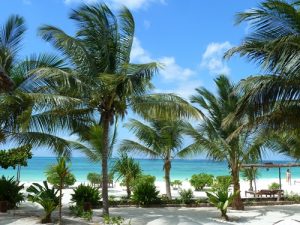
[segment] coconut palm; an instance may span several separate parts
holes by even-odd
[[[233,48],[225,54],[228,58],[235,54],[246,57],[251,61],[258,63],[268,74],[261,76],[256,76],[248,78],[241,82],[241,86],[242,92],[247,93],[241,100],[235,116],[242,117],[246,108],[254,108],[252,113],[256,116],[254,123],[268,127],[277,129],[290,130],[299,129],[299,121],[297,118],[300,112],[299,103],[300,86],[299,82],[300,60],[300,48],[298,44],[300,40],[300,5],[299,1],[271,0],[266,0],[258,5],[258,7],[237,14],[236,21],[238,23],[246,22],[251,25],[250,31],[241,45]]]
[[[126,186],[127,196],[128,200],[131,196],[131,194],[132,190],[131,190],[135,180],[142,174],[142,171],[140,166],[138,162],[137,162],[132,158],[128,157],[128,155],[123,153],[119,157],[114,164],[113,168],[113,172],[118,174],[119,178],[117,179],[123,178],[122,182],[123,183],[121,184]]]
[[[179,154],[183,157],[192,153],[206,152],[208,157],[214,159],[214,160],[227,161],[233,183],[234,193],[239,193],[234,197],[233,204],[233,208],[240,210],[244,208],[240,193],[240,189],[239,174],[242,164],[253,158],[258,158],[261,154],[261,148],[266,141],[266,136],[261,135],[249,130],[239,130],[233,138],[231,134],[239,128],[243,121],[233,120],[226,126],[222,125],[223,121],[227,116],[235,111],[241,96],[235,93],[234,94],[235,85],[231,84],[228,78],[221,75],[214,80],[217,86],[217,94],[214,94],[204,88],[196,89],[197,94],[191,97],[191,102],[199,106],[198,110],[202,112],[204,116],[198,127],[194,128],[191,124],[186,124],[185,133],[192,137],[194,142]]]
[[[76,100],[74,99],[65,97],[55,93],[51,87],[51,81],[45,78],[40,79],[31,71],[41,67],[65,69],[65,65],[63,60],[56,56],[46,54],[32,55],[24,59],[20,59],[19,54],[22,44],[22,40],[26,31],[24,19],[17,15],[12,15],[0,29],[0,108],[5,110],[0,110],[0,144],[6,143],[4,141],[12,140],[21,145],[32,144],[34,147],[46,144],[55,151],[61,150],[63,146],[67,146],[67,141],[54,135],[52,132],[56,126],[51,126],[51,120],[54,121],[54,117],[50,120],[51,110],[65,107]],[[47,119],[43,115],[48,114]]]
[[[125,125],[129,130],[133,132],[138,139],[138,141],[128,140],[124,140],[121,142],[120,149],[122,151],[133,151],[137,153],[144,154],[154,158],[158,158],[163,160],[163,169],[165,173],[166,194],[169,199],[172,199],[171,192],[170,184],[171,180],[170,178],[171,164],[172,160],[180,154],[183,146],[183,122],[181,121],[149,119],[149,124],[133,119],[132,119]]]
[[[41,37],[49,42],[65,56],[69,61],[71,65],[72,71],[66,72],[59,69],[41,69],[36,72],[45,77],[50,77],[65,84],[65,88],[60,91],[66,95],[79,98],[83,101],[79,105],[73,109],[72,114],[90,113],[97,118],[97,123],[101,125],[103,130],[103,136],[98,138],[103,141],[102,145],[103,147],[101,159],[103,185],[102,186],[103,208],[103,214],[109,214],[108,189],[108,172],[109,134],[116,117],[124,118],[129,108],[143,115],[148,115],[159,114],[166,117],[177,116],[198,115],[198,113],[190,107],[189,103],[174,95],[160,94],[147,94],[152,86],[151,79],[157,70],[158,66],[157,63],[137,64],[130,63],[130,54],[134,37],[135,23],[132,15],[127,8],[122,8],[117,16],[104,4],[96,4],[94,5],[82,5],[77,10],[73,10],[70,17],[77,24],[77,29],[74,36],[70,36],[60,29],[49,25],[42,26],[39,30]]]

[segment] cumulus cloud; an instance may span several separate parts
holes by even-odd
[[[175,88],[169,89],[155,89],[154,92],[157,93],[172,93],[177,95],[187,100],[194,94],[195,94],[195,89],[201,86],[202,86],[202,82],[199,80],[190,80],[188,81],[181,82],[177,85],[173,87]]]
[[[210,43],[207,47],[203,55],[202,54],[201,66],[209,70],[210,73],[214,75],[221,74],[228,74],[230,73],[230,69],[227,65],[223,60],[223,56],[224,52],[225,52],[233,46],[227,41],[226,42],[220,43]]]
[[[158,60],[163,66],[163,68],[160,72],[161,75],[167,80],[186,80],[190,78],[191,76],[195,74],[195,73],[192,69],[188,68],[184,68],[178,65],[176,62],[174,57],[163,57]]]
[[[103,2],[105,2],[108,4],[109,4],[114,7],[119,7],[123,5],[127,6],[128,8],[132,10],[136,10],[142,8],[147,8],[151,3],[155,3],[166,4],[165,0],[107,0]],[[96,0],[64,0],[64,3],[68,5],[75,3],[78,3],[83,2],[88,4],[98,2],[102,2],[104,1]]]
[[[177,64],[175,58],[171,56],[164,56],[160,58],[155,59],[151,57],[149,53],[142,47],[140,42],[138,38],[134,38],[133,47],[132,46],[131,56],[131,60],[132,62],[141,63],[146,63],[154,61],[161,63],[161,64],[163,68],[161,69],[159,74],[167,81],[184,80],[189,79],[192,75],[196,74],[194,73],[196,72],[189,68],[184,68]]]

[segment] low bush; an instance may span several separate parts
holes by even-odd
[[[89,208],[94,208],[100,205],[100,201],[101,195],[98,189],[88,185],[85,185],[81,184],[75,189],[73,194],[71,194],[71,201],[75,203],[76,203],[77,206],[82,206],[86,212],[87,211],[91,209]]]
[[[8,209],[10,209],[14,208],[22,201],[24,201],[24,196],[21,192],[21,191],[24,187],[23,185],[19,185],[19,184],[14,178],[14,177],[9,178],[5,178],[3,175],[2,178],[0,180],[0,201],[8,202],[7,203]]]
[[[185,189],[179,191],[179,192],[181,203],[188,204],[190,204],[192,200],[193,196],[194,198],[193,193],[193,191],[191,189],[183,190]]]
[[[155,177],[147,175],[144,175],[139,178],[138,179],[135,185],[134,185],[132,198],[135,203],[142,205],[148,205],[159,202],[159,197],[158,199],[159,190],[158,192],[154,183],[155,181]]]
[[[278,183],[274,182],[272,183],[268,186],[269,190],[276,190],[280,189],[280,185]]]
[[[77,217],[80,217],[88,221],[91,221],[92,220],[93,212],[94,211],[90,210],[85,211],[83,207],[84,206],[80,206],[74,205],[73,206],[69,206],[71,207],[69,208],[71,212],[71,214],[72,214]]]
[[[50,189],[47,182],[45,180],[43,183],[44,186],[41,185],[37,183],[33,183],[28,189],[27,187],[28,196],[28,200],[39,204],[44,208],[45,214],[41,222],[44,223],[51,223],[51,215],[53,211],[57,208],[59,204],[59,200],[58,191],[53,187]]]
[[[209,174],[201,173],[200,174],[196,174],[192,175],[190,182],[190,184],[194,187],[196,191],[201,191],[206,186],[211,186],[213,184],[213,180],[214,176]]]
[[[284,195],[286,200],[291,201],[300,202],[300,195],[296,193],[292,192],[288,193],[285,193]]]

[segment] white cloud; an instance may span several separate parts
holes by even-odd
[[[148,63],[150,62],[155,60],[151,58],[149,53],[145,50],[143,48],[138,38],[135,37],[133,43],[132,49],[130,57],[132,62],[139,63]]]
[[[141,45],[140,41],[136,38],[134,38],[133,47],[132,46],[131,57],[131,61],[137,63],[146,63],[154,61],[161,63],[163,68],[161,69],[159,74],[167,81],[183,80],[187,80],[188,79],[195,74],[195,73],[196,72],[189,68],[184,68],[177,64],[175,59],[174,57],[166,56],[157,59],[153,59],[150,55]]]
[[[210,73],[214,75],[221,74],[228,74],[230,73],[230,69],[227,65],[223,60],[223,56],[224,52],[231,48],[232,46],[227,40],[226,42],[220,43],[211,43],[207,46],[206,50],[202,56],[201,65],[201,67],[208,69]]]
[[[171,89],[155,89],[154,92],[157,93],[172,93],[176,94],[181,97],[187,100],[194,94],[195,94],[195,89],[201,86],[202,86],[202,82],[199,80],[188,80],[190,81],[185,81],[180,83],[175,87]]]
[[[163,68],[160,72],[160,76],[161,74],[163,76],[165,80],[186,80],[190,78],[191,76],[195,74],[195,73],[192,69],[188,68],[183,68],[177,64],[174,57],[163,57],[158,60],[163,66]]]
[[[123,5],[127,6],[129,9],[134,10],[144,8],[144,9],[148,7],[151,3],[155,3],[166,4],[165,0],[108,0],[104,1],[96,0],[64,0],[64,3],[68,5],[75,3],[79,3],[81,2],[89,4],[97,2],[105,2],[108,4],[109,4],[114,7],[119,7]]]

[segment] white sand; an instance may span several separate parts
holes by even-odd
[[[238,211],[230,210],[228,215],[232,218],[231,222],[222,221],[219,217],[219,213],[216,209],[211,207],[203,208],[137,208],[133,207],[119,208],[111,208],[111,215],[116,216],[121,216],[127,219],[127,225],[130,219],[132,225],[176,225],[211,224],[260,224],[264,225],[271,224],[286,224],[291,225],[296,224],[300,224],[300,205],[292,205],[290,206],[276,206],[254,207],[249,207],[244,211]],[[44,213],[40,206],[27,202],[23,202],[19,209],[10,211],[8,214],[0,214],[0,225],[28,225],[39,224],[40,216]],[[63,202],[65,207],[64,211],[64,224],[102,224],[101,209],[94,211],[93,222],[89,223],[79,218],[75,218],[70,215],[68,208],[70,201],[72,189],[66,189],[64,192]],[[282,189],[288,192],[300,193],[300,183],[295,183],[292,179],[292,185],[288,185],[283,179],[282,184]],[[126,192],[124,187],[120,187],[118,183],[114,187],[109,189],[109,195],[113,195],[117,197],[125,196]],[[278,182],[278,179],[259,179],[257,182],[257,190],[263,189],[267,189],[269,184],[273,182]],[[248,182],[241,180],[241,192],[243,198],[244,196],[244,191],[249,188]],[[165,182],[156,182],[156,186],[160,190],[161,194],[165,193]],[[204,192],[194,192],[195,197],[206,197]],[[187,189],[191,187],[188,181],[184,181],[182,188]],[[173,197],[178,197],[178,191],[171,190]],[[53,219],[57,218],[57,212],[54,212]],[[30,186],[30,183],[25,183],[25,187]]]

